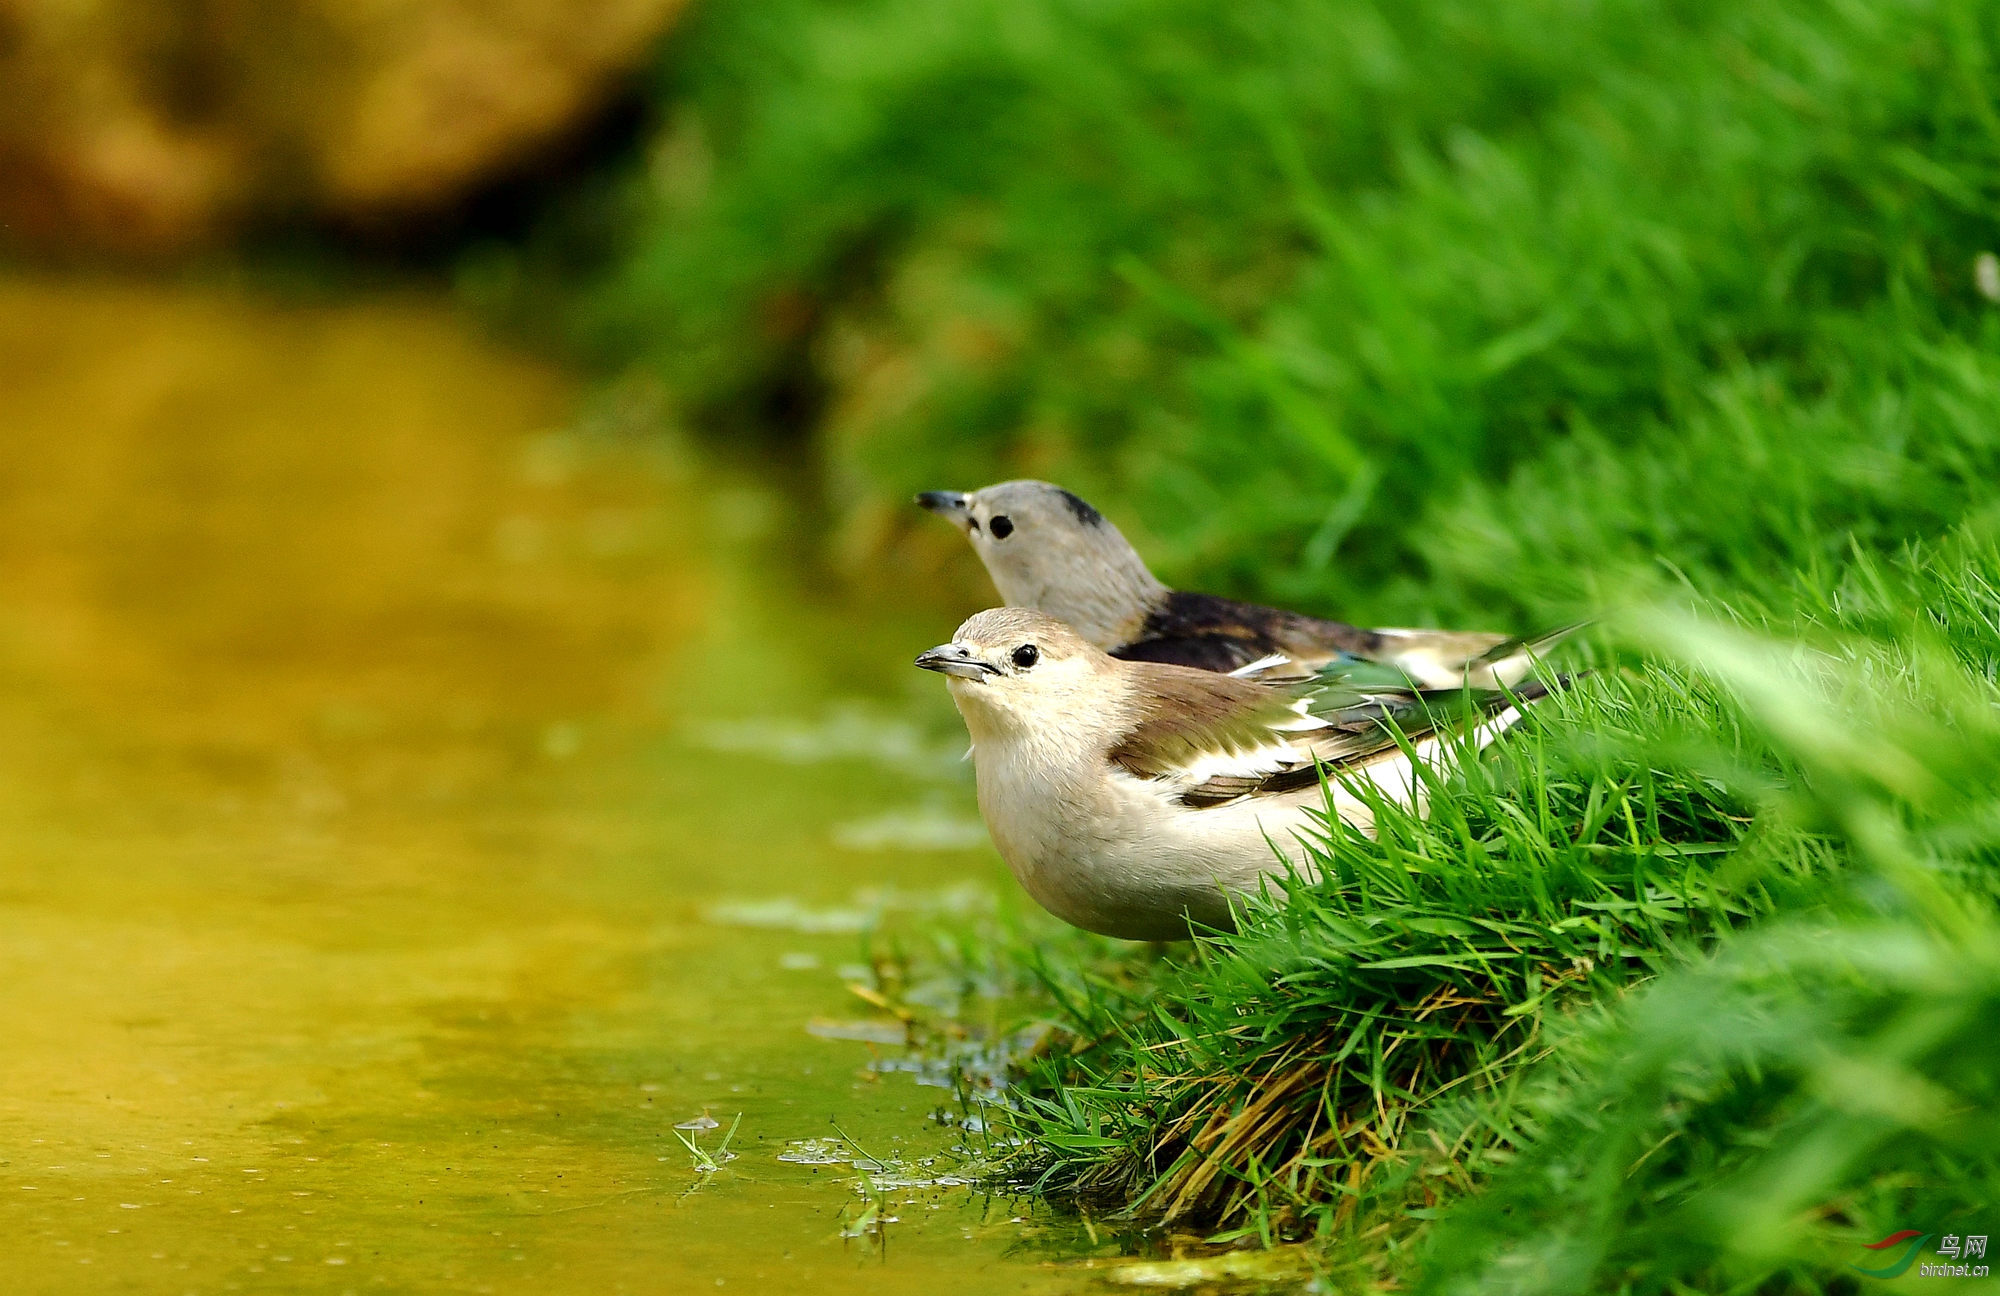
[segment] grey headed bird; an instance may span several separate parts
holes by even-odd
[[[1363,831],[1373,831],[1371,807],[1342,780],[1368,782],[1391,799],[1422,811],[1424,792],[1412,760],[1443,765],[1465,744],[1480,747],[1519,719],[1519,707],[1548,693],[1533,681],[1510,693],[1496,688],[1416,689],[1396,671],[1334,669],[1311,680],[1266,684],[1251,674],[1227,674],[1109,656],[1056,618],[1032,609],[1001,607],[968,618],[949,642],[918,655],[915,665],[942,674],[971,736],[979,803],[992,840],[1026,891],[1052,914],[1087,930],[1138,941],[1186,938],[1190,922],[1225,930],[1231,925],[1231,899],[1256,892],[1263,879],[1305,859],[1302,843],[1326,835],[1328,810]]]
[[[1127,539],[1093,507],[1069,491],[1045,482],[1019,479],[967,492],[927,491],[915,496],[919,505],[954,523],[966,534],[1007,605],[1044,610],[1068,624],[1089,642],[1124,660],[1163,662],[1225,673],[1275,654],[1308,669],[1344,659],[1392,665],[1426,688],[1517,683],[1532,669],[1522,642],[1497,633],[1401,629],[1370,629],[1214,596],[1172,590],[1156,578]]]

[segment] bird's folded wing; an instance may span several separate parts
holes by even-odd
[[[1472,728],[1524,697],[1486,688],[1421,689],[1374,663],[1333,664],[1311,682],[1262,687],[1262,697],[1235,686],[1190,699],[1183,689],[1159,701],[1110,753],[1111,762],[1129,774],[1163,784],[1184,805],[1202,809],[1248,797],[1276,795],[1315,786],[1321,778],[1399,751],[1399,738],[1416,743],[1441,730]]]
[[[1332,651],[1325,655],[1297,653],[1273,654],[1234,669],[1230,674],[1268,684],[1338,676],[1357,683],[1367,682],[1439,690],[1467,687],[1490,689],[1518,685],[1533,674],[1540,660],[1583,623],[1576,623],[1551,632],[1530,636],[1508,637],[1497,634],[1403,629],[1371,630],[1375,642],[1365,651]]]
[[[1491,688],[1500,686],[1513,687],[1528,682],[1555,646],[1589,622],[1575,622],[1554,630],[1538,634],[1504,639],[1466,663],[1460,680],[1469,686]]]

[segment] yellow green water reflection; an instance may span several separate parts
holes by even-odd
[[[863,1070],[868,1046],[809,1037],[808,1020],[864,1013],[836,975],[856,938],[705,920],[724,901],[843,902],[863,885],[922,892],[996,877],[987,851],[962,847],[969,792],[937,758],[952,718],[906,662],[952,624],[939,609],[857,609],[821,600],[776,557],[793,506],[754,479],[705,474],[660,436],[643,387],[587,404],[563,374],[480,339],[438,305],[418,298],[291,308],[220,292],[19,280],[0,284],[0,1159],[0,1264],[15,1291],[644,1291],[1011,1291],[1071,1288],[1077,1277],[1042,1263],[1007,1204],[948,1189],[903,1192],[885,1254],[838,1234],[852,1171],[778,1161],[787,1142],[827,1136],[830,1115],[881,1155],[926,1156],[950,1141],[923,1117],[940,1093]],[[671,1129],[705,1112],[742,1122],[735,1161],[704,1180]]]

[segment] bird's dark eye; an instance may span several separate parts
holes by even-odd
[[[1011,658],[1014,665],[1019,669],[1025,670],[1034,666],[1039,660],[1040,655],[1037,646],[1033,644],[1024,644],[1014,651]]]
[[[1009,517],[1005,515],[996,515],[989,520],[988,527],[991,534],[995,539],[1005,539],[1013,532],[1014,526]]]

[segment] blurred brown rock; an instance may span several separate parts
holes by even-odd
[[[484,181],[518,166],[590,122],[668,28],[685,0],[0,0],[0,242],[53,252],[163,253],[217,241],[254,220],[305,215],[367,227],[439,211]]]

